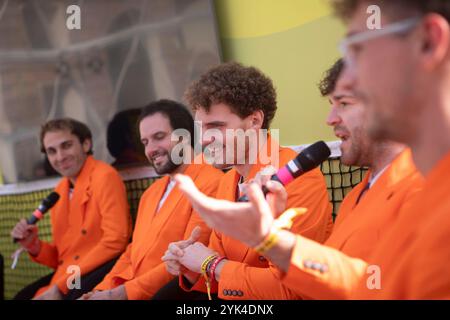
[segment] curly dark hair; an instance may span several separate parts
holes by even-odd
[[[200,108],[209,111],[212,105],[222,103],[226,104],[231,107],[232,111],[243,119],[257,110],[262,110],[264,117],[262,129],[268,129],[277,109],[276,92],[271,79],[264,75],[261,71],[254,67],[247,67],[235,62],[228,62],[212,68],[202,75],[199,80],[191,84],[185,93],[185,98],[190,106],[194,111]]]
[[[397,18],[416,14],[423,15],[430,13],[436,13],[441,15],[450,22],[450,1],[446,0],[330,0],[336,15],[346,21],[351,18],[360,4],[366,3],[369,5],[376,4],[389,9],[388,14]]]
[[[344,67],[344,63],[342,58],[335,62],[331,68],[326,71],[323,79],[319,82],[318,87],[322,96],[325,97],[329,95],[335,90],[336,84],[342,71]]]

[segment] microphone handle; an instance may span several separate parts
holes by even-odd
[[[248,202],[249,200],[247,195],[243,195],[236,201],[239,202]],[[284,183],[280,180],[276,174],[274,174],[271,178],[270,180],[272,181],[276,181],[280,183],[284,186]],[[262,188],[261,188],[264,195],[265,197],[269,191],[266,186],[263,185]]]

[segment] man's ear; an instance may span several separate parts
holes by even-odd
[[[264,112],[261,110],[255,110],[249,117],[250,123],[250,127],[254,129],[261,129],[263,125],[264,119]]]
[[[91,150],[92,146],[92,142],[91,139],[85,139],[83,143],[82,142],[82,146],[84,153],[88,154],[87,153]]]
[[[422,54],[425,67],[429,70],[435,69],[447,59],[449,58],[450,52],[450,27],[447,21],[441,16],[437,14],[430,14],[425,17],[424,28],[424,33],[422,47]]]

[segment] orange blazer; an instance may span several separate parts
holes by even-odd
[[[382,272],[382,285],[380,290],[369,290],[363,281],[354,293],[353,298],[358,299],[450,299],[450,200],[449,196],[450,184],[450,153],[440,161],[428,175],[422,192],[418,193],[411,205],[400,213],[400,217],[389,233],[383,240],[371,259],[379,265]]]
[[[323,299],[339,299],[350,298],[354,289],[368,271],[368,265],[376,262],[371,256],[374,250],[385,236],[392,223],[396,221],[400,209],[412,201],[410,200],[423,188],[423,178],[413,163],[410,150],[408,149],[398,155],[373,186],[366,193],[357,205],[357,199],[363,189],[367,184],[369,175],[347,195],[342,203],[338,214],[333,232],[324,245],[299,237],[292,256],[292,263],[286,275],[282,278],[284,284],[306,298]]]
[[[60,199],[51,211],[51,222],[53,239],[52,243],[41,241],[41,249],[38,255],[31,258],[35,261],[55,269],[55,273],[49,285],[38,290],[36,296],[40,295],[51,286],[56,284],[61,292],[68,293],[68,288],[65,280],[74,273],[67,273],[67,268],[71,265],[79,266],[82,274],[86,274],[121,254],[127,246],[131,233],[131,221],[125,187],[119,174],[110,166],[89,156],[77,178],[71,199],[69,201],[69,179],[64,177],[54,190],[60,194]]]
[[[297,294],[289,289],[275,276],[276,270],[262,255],[238,241],[213,230],[210,240],[210,247],[222,256],[226,256],[229,261],[223,267],[220,278],[220,283],[212,283],[212,292],[217,292],[220,299],[291,299],[298,298]],[[287,207],[308,207],[308,213],[296,219],[292,227],[292,232],[301,234],[320,242],[325,241],[331,231],[332,225],[331,207],[325,181],[320,169],[316,168],[291,182],[286,188],[288,195]],[[238,181],[240,177],[236,170],[232,168],[222,179],[217,194],[217,198],[235,201]],[[292,149],[279,147],[279,167],[283,166],[298,155]],[[181,279],[180,284],[184,290],[196,290],[206,292],[205,282],[202,277],[192,288],[187,289]],[[257,162],[251,169],[247,179],[252,179],[264,166]],[[273,143],[269,137],[268,144]]]
[[[151,298],[156,292],[173,278],[166,270],[165,266],[161,259],[171,242],[178,241],[189,237],[194,227],[198,225],[202,228],[201,242],[207,245],[210,234],[210,230],[193,209],[187,198],[183,196],[180,190],[175,186],[172,190],[159,210],[157,208],[171,178],[165,176],[153,183],[141,197],[132,241],[115,265],[111,271],[94,290],[109,290],[124,283],[129,300],[139,300]],[[197,187],[205,194],[211,196],[215,194],[221,177],[223,173],[209,165],[204,164],[200,165],[191,164],[186,169],[184,173],[192,178]]]

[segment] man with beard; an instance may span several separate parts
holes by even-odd
[[[304,298],[323,299],[341,299],[349,297],[351,288],[348,284],[354,282],[367,267],[357,259],[350,260],[344,254],[361,259],[367,260],[391,223],[396,219],[398,210],[407,204],[412,196],[421,189],[423,179],[413,164],[410,150],[401,144],[386,140],[375,141],[368,136],[366,125],[366,108],[355,96],[342,74],[343,70],[343,62],[339,59],[328,72],[320,85],[321,94],[329,98],[331,107],[326,123],[333,128],[336,136],[341,139],[341,161],[344,165],[369,167],[369,170],[362,182],[347,195],[341,204],[332,234],[323,245],[305,238],[296,246],[296,252],[302,253],[297,258],[302,265],[301,272],[295,273],[295,277],[281,277],[285,285],[291,288]],[[253,246],[259,242],[247,242],[253,235],[246,239],[238,236],[246,233],[241,229],[250,225],[243,223],[233,227],[238,238]],[[275,189],[281,197],[275,200],[282,202],[285,198],[282,188],[278,185],[279,189]],[[266,255],[270,260],[273,251],[269,250]],[[202,215],[204,209],[198,209]],[[209,204],[214,206],[214,200]],[[222,216],[221,221],[227,220]],[[268,185],[269,189],[275,186]],[[232,221],[228,222],[230,228]],[[181,187],[184,191],[187,187]]]
[[[292,149],[280,147],[274,137],[267,132],[277,109],[276,94],[272,81],[258,69],[231,62],[222,64],[210,69],[188,88],[186,97],[203,129],[202,144],[207,148],[213,148],[213,155],[226,155],[226,164],[234,167],[221,179],[216,198],[236,201],[245,190],[244,186],[254,179],[258,179],[258,174],[269,164],[277,169],[298,155]],[[180,282],[183,289],[194,293],[184,295],[185,300],[198,295],[194,292],[208,293],[208,283],[211,284],[211,293],[216,293],[220,299],[293,299],[299,296],[284,286],[276,277],[274,268],[260,252],[215,230],[212,232],[209,248],[199,242],[194,243],[183,241],[171,244],[163,259],[167,262],[167,268],[175,275],[181,275]],[[325,241],[331,232],[332,224],[331,208],[328,198],[325,180],[318,167],[296,179],[286,187],[288,207],[308,207],[310,214],[295,219],[292,228],[294,232],[319,242]],[[205,281],[201,273],[201,266],[207,257],[215,257],[210,266],[215,265],[215,274]],[[251,137],[253,132],[257,138],[240,144],[239,131]],[[182,267],[188,268],[188,272],[179,272]],[[208,134],[209,129],[221,134]],[[165,298],[170,298],[171,294],[167,293]]]
[[[145,148],[145,155],[157,173],[163,176],[149,187],[141,197],[132,241],[117,262],[111,271],[97,287],[94,291],[84,295],[81,299],[102,300],[134,300],[149,299],[164,285],[174,277],[166,271],[161,258],[170,243],[186,237],[192,234],[191,242],[199,241],[207,245],[210,231],[194,211],[189,202],[175,186],[173,176],[178,173],[183,173],[191,177],[199,189],[210,195],[215,195],[219,181],[223,173],[207,164],[193,164],[194,123],[192,116],[184,106],[176,102],[168,100],[160,100],[150,104],[143,109],[139,121],[140,138]],[[182,131],[187,135],[182,136],[182,151],[177,151],[180,146],[180,141],[175,135],[175,130]],[[178,156],[183,156],[182,162],[177,160]]]
[[[414,160],[419,170],[426,178],[424,187],[408,210],[402,210],[389,235],[382,239],[371,259],[380,267],[383,279],[382,290],[369,290],[362,280],[356,288],[353,297],[368,299],[450,299],[450,278],[447,273],[450,262],[450,203],[448,195],[450,185],[450,2],[446,0],[435,0],[431,1],[413,0],[370,1],[366,0],[337,0],[333,2],[338,13],[348,24],[348,36],[341,44],[349,67],[348,78],[351,87],[357,92],[368,108],[368,129],[374,139],[390,139],[404,143],[411,147]],[[382,13],[381,19],[383,32],[367,29],[367,9],[368,5],[378,5]]]
[[[421,0],[392,0],[388,1],[348,0],[333,0],[338,12],[348,24],[348,36],[342,43],[346,64],[343,77],[367,108],[368,131],[372,139],[389,139],[401,142],[411,147],[413,157],[418,169],[425,177],[423,190],[417,193],[410,203],[397,213],[397,218],[391,225],[370,256],[374,274],[366,274],[367,263],[360,259],[360,277],[353,277],[348,286],[351,290],[350,299],[450,299],[450,278],[447,273],[450,260],[450,202],[448,198],[450,174],[450,3],[446,0],[425,1]],[[283,279],[298,279],[304,268],[301,256],[303,239],[283,230],[269,253],[270,260],[287,273]],[[246,216],[251,223],[247,227],[271,225],[273,218],[267,203],[258,189],[251,186],[249,193],[254,205],[246,210],[234,210],[232,215],[235,219]],[[382,14],[383,29],[367,30],[369,17],[367,10],[369,5],[378,5]],[[264,238],[270,229],[256,228],[262,232],[253,232],[253,242]],[[375,274],[380,279],[381,286],[371,286]],[[303,286],[303,282],[293,282],[291,287]],[[217,223],[210,224],[217,228]]]

